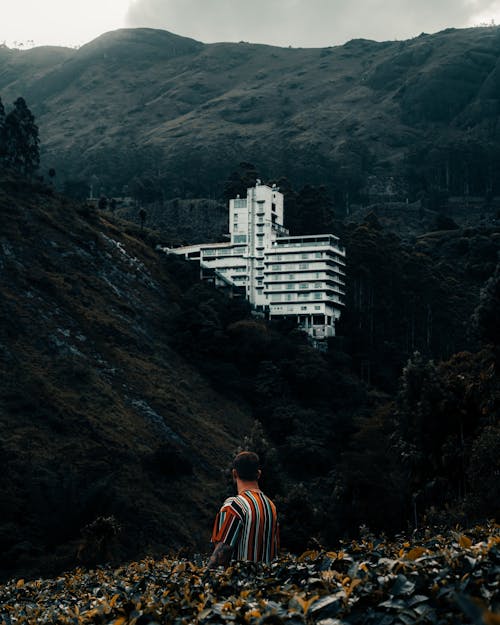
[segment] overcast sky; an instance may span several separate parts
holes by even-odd
[[[361,37],[379,40],[408,38],[424,32],[435,32],[447,27],[464,27],[494,21],[500,24],[500,0],[21,0],[0,0],[0,44],[4,41],[9,45],[18,42],[28,45],[31,40],[37,45],[82,45],[104,32],[118,28],[144,26],[165,29],[206,42],[241,40],[285,46],[315,47],[340,44],[350,39]]]

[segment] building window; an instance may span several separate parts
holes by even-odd
[[[271,301],[281,301],[281,294],[271,294]]]
[[[233,217],[235,222],[236,221],[238,220],[238,213],[234,213]]]
[[[307,283],[300,283],[299,287],[302,291],[302,289],[307,289],[309,288],[309,284]]]
[[[316,306],[318,305],[314,306],[314,309],[319,311],[320,309],[321,311],[321,306]]]
[[[289,274],[288,277],[288,279],[293,280],[295,279],[295,275],[293,274]]]
[[[317,289],[322,287],[322,283],[321,282],[318,282],[314,283],[314,288],[316,288]]]
[[[276,281],[280,279],[278,278],[281,276],[276,275],[272,275],[272,279]]]
[[[316,258],[321,258],[323,257],[323,253],[321,252],[316,252],[315,255]]]
[[[287,283],[286,285],[286,289],[289,290],[293,290],[295,286],[293,283]]]
[[[281,270],[281,265],[277,264],[272,266],[272,269],[277,271]]]
[[[301,256],[302,259],[307,259],[309,258],[309,254],[307,253],[302,253]]]
[[[307,306],[301,306],[300,309],[303,310],[307,310]]]
[[[292,295],[291,293],[287,293],[286,295],[286,299],[287,301],[291,301],[292,299]]]
[[[245,199],[235,199],[234,202],[234,207],[237,208],[246,208],[247,204],[247,200]]]
[[[246,243],[247,238],[246,235],[235,235],[234,238],[234,243]]]
[[[300,263],[299,266],[299,270],[308,269],[309,267],[309,263]]]
[[[318,279],[322,276],[321,275],[320,272],[316,272],[315,274],[315,278]]]

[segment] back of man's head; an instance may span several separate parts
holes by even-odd
[[[237,454],[233,462],[233,466],[239,478],[244,481],[254,481],[258,480],[259,476],[260,462],[259,457],[256,453],[249,451],[244,451]]]

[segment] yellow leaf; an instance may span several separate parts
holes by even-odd
[[[126,624],[127,618],[128,617],[122,616],[113,621],[112,624],[113,625],[124,625],[125,622]]]
[[[406,558],[410,560],[415,560],[419,558],[425,554],[428,553],[428,550],[422,547],[415,547],[409,551],[406,555]]]
[[[255,609],[249,611],[247,611],[244,616],[245,620],[248,622],[249,622],[251,618],[259,618],[261,617],[261,613],[259,610]]]
[[[302,553],[298,560],[299,561],[301,562],[307,559],[315,559],[318,557],[319,553],[318,551],[310,550]]]
[[[458,542],[461,548],[470,548],[472,545],[472,540],[468,537],[463,534],[459,536]]]
[[[16,584],[16,588],[20,588],[24,586],[25,580],[23,579],[19,579]]]
[[[482,618],[485,624],[486,625],[500,625],[500,615],[492,612],[488,610],[487,610],[482,614]]]
[[[362,580],[358,578],[354,578],[349,586],[349,587],[346,591],[346,596],[349,597],[353,590],[360,584]]]
[[[119,597],[119,594],[115,594],[111,599],[109,602],[109,606],[112,608],[113,608],[115,604]]]
[[[304,614],[308,614],[307,613],[312,603],[314,603],[319,597],[319,595],[315,595],[308,600],[304,599],[306,598],[299,597],[295,597],[296,600],[302,608]]]
[[[186,568],[186,564],[182,562],[178,564],[173,568],[172,573],[180,573],[185,572]]]

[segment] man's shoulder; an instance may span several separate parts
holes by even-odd
[[[239,494],[236,496],[232,496],[227,498],[222,505],[221,510],[229,508],[239,516],[242,517],[244,516],[244,501]]]

